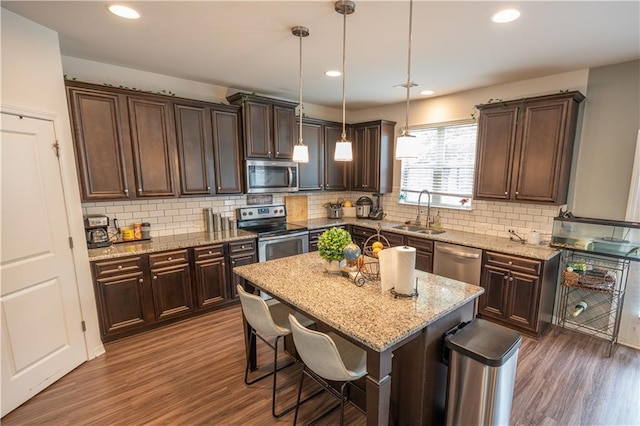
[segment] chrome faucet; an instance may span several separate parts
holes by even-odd
[[[420,192],[418,200],[418,209],[415,224],[419,226],[421,225],[421,201],[422,195],[426,193],[428,195],[427,216],[426,226],[428,230],[429,229],[431,225],[430,207],[431,199],[431,193],[427,190],[425,189]]]

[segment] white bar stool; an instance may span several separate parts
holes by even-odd
[[[237,290],[241,303],[243,314],[251,328],[250,341],[250,346],[256,343],[256,336],[274,350],[274,370],[259,377],[249,380],[250,361],[248,355],[245,371],[244,381],[246,385],[251,385],[273,374],[272,399],[272,415],[278,418],[296,408],[298,404],[292,406],[276,414],[277,372],[295,363],[295,360],[282,366],[278,367],[278,341],[291,333],[290,325],[288,317],[292,316],[300,323],[310,326],[315,323],[308,318],[273,299],[268,303],[257,295],[246,292],[241,286],[237,284]],[[266,338],[274,338],[275,342],[273,346]]]
[[[344,425],[344,404],[346,400],[345,389],[348,384],[366,375],[366,352],[352,343],[332,332],[326,334],[305,328],[294,315],[289,315],[289,319],[296,349],[304,364],[299,387],[294,422],[294,426],[297,421],[300,400],[305,374],[315,380],[324,388],[340,399],[340,424]],[[342,382],[339,393],[327,383],[327,380]],[[310,423],[314,423],[334,410],[336,406],[321,415]]]

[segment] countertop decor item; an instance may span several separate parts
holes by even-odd
[[[329,263],[329,264],[325,266],[328,272],[332,272],[339,273],[344,262],[344,249],[348,244],[352,242],[351,235],[344,229],[334,227],[321,234],[318,240],[318,249],[320,257]]]

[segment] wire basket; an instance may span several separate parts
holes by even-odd
[[[611,274],[605,270],[597,270],[581,273],[564,270],[562,274],[562,284],[569,287],[579,288],[606,293],[611,293],[615,290],[616,282],[616,278],[615,274]]]
[[[377,252],[374,252],[372,245],[376,242],[381,242],[384,246],[384,248],[390,248],[390,243],[386,238],[380,234],[379,229],[377,233],[368,238],[363,245],[364,262],[359,264],[358,271],[354,279],[355,285],[362,285],[367,281],[380,281],[380,272],[379,261],[377,258]]]

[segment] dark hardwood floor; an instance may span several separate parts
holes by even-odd
[[[188,424],[246,425],[291,424],[293,412],[277,420],[270,416],[271,380],[267,379],[248,387],[243,384],[244,354],[240,307],[234,307],[107,344],[105,355],[85,363],[26,403],[1,419],[3,425],[45,424],[50,425],[97,425]],[[537,340],[525,337],[519,355],[511,424],[518,425],[640,425],[640,352],[623,346],[617,347],[611,358],[607,357],[607,342],[566,330],[555,330]],[[296,366],[283,370],[279,397],[285,403],[294,401],[300,371]],[[301,407],[300,423],[304,424],[336,401],[325,392]],[[365,424],[365,415],[350,404],[347,408],[347,422],[356,425]],[[269,354],[266,347],[259,347],[260,364],[268,364]],[[320,424],[337,424],[337,411]],[[314,392],[316,385],[307,380],[307,392]]]

